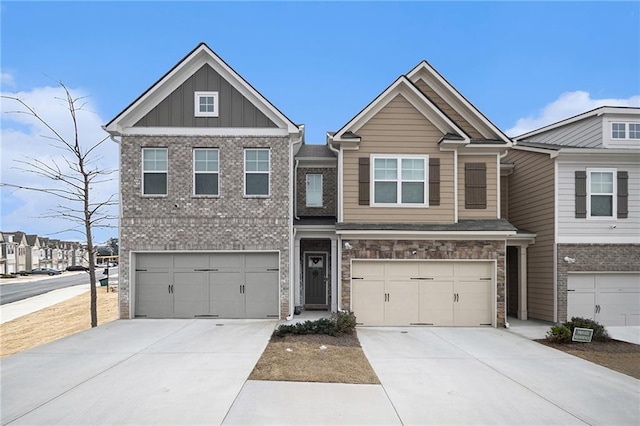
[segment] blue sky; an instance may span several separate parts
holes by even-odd
[[[61,80],[79,95],[87,95],[93,115],[87,118],[88,127],[108,122],[202,40],[293,121],[307,125],[307,143],[324,143],[326,131],[337,130],[397,78],[425,58],[497,126],[513,135],[591,109],[601,104],[640,105],[640,4],[636,2],[251,2],[5,2],[0,3],[2,94],[19,95],[47,109],[55,80]],[[46,155],[46,142],[38,137],[40,129],[11,115],[2,114],[2,183],[26,178],[12,169],[12,162],[29,147],[34,156]],[[66,227],[54,221],[36,219],[39,208],[31,197],[2,189],[2,229],[50,234]],[[115,144],[102,155],[106,165],[118,167]],[[116,235],[115,229],[98,232],[98,241]],[[90,138],[100,138],[100,128],[86,131]],[[78,239],[80,235],[60,234],[55,237]]]

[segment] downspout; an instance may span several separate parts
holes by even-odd
[[[295,306],[295,295],[294,286],[296,281],[294,264],[295,239],[295,230],[293,225],[293,221],[295,216],[295,199],[294,198],[290,205],[289,225],[290,229],[289,250],[289,314],[286,318],[288,322],[293,319]],[[294,146],[303,142],[304,140],[304,125],[299,126],[300,131],[298,139],[291,142],[290,147],[289,170],[294,169],[295,172],[293,161],[294,155]],[[294,175],[290,180],[290,196],[295,197],[295,185],[296,176]]]
[[[334,272],[336,281],[336,308],[338,312],[342,311],[341,306],[341,298],[342,286],[341,282],[342,260],[342,243],[341,236],[338,234],[336,251],[337,263],[336,271]],[[338,222],[342,220],[341,209],[342,204],[341,195],[341,185],[342,159],[341,150],[334,148],[330,141],[330,136],[327,140],[327,147],[338,156],[338,165],[336,173],[337,192],[336,207],[336,214]]]
[[[122,232],[121,222],[123,215],[123,206],[120,199],[122,192],[122,180],[119,176],[118,181],[118,201],[119,206],[118,229],[118,241],[120,245],[122,241],[121,231]],[[127,318],[132,318],[134,314],[133,310],[135,306],[135,291],[131,292],[131,263],[129,258],[127,278],[129,282],[129,294],[133,294],[133,297],[130,296],[129,305],[129,311],[127,314]],[[120,174],[122,167],[121,160],[122,162],[122,152],[121,136],[119,141],[110,132],[109,137],[113,143],[118,144],[118,157],[119,167],[118,174]],[[118,318],[123,318],[120,302],[120,293],[119,291],[118,300]],[[119,265],[122,260],[119,256]],[[120,272],[118,278],[120,280]],[[103,127],[105,131],[107,130]]]

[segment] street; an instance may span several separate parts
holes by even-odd
[[[64,272],[60,275],[52,276],[33,276],[10,279],[2,279],[0,282],[0,305],[14,302],[49,292],[53,290],[84,284],[89,284],[89,272],[79,271],[77,272]],[[96,282],[107,276],[103,275],[104,267],[96,268]],[[117,272],[118,268],[110,268],[110,280]]]

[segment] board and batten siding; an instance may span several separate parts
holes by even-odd
[[[458,158],[458,181],[459,219],[465,220],[470,219],[495,219],[498,217],[497,210],[498,203],[497,186],[498,173],[497,166],[497,159],[496,155],[484,155],[480,156],[476,155],[460,155]],[[466,163],[486,163],[486,208],[480,209],[469,209],[465,208],[465,180],[466,176],[465,167]]]
[[[603,121],[601,116],[594,116],[583,120],[565,125],[533,136],[527,139],[527,141],[552,144],[567,145],[565,141],[572,141],[571,146],[589,148],[597,148],[602,147],[603,135]]]
[[[580,163],[558,162],[558,243],[640,243],[640,166],[637,162],[629,161],[611,163],[604,160],[594,160],[589,163]],[[628,175],[628,218],[599,219],[575,218],[575,171],[586,171],[590,168],[615,169],[619,171],[626,171]],[[614,204],[618,199],[614,197]]]
[[[440,152],[438,142],[444,134],[411,105],[402,95],[398,95],[356,132],[361,138],[359,151],[343,151],[343,221],[355,223],[452,223],[454,219],[454,195],[453,152]],[[431,158],[440,158],[440,205],[427,207],[375,207],[359,205],[359,167],[358,158],[369,157],[371,154],[390,154],[394,155],[409,154],[427,155]]]
[[[278,127],[272,121],[209,65],[205,64],[181,85],[136,123],[134,127],[175,127],[244,128],[273,128]],[[195,117],[195,91],[213,91],[218,92],[218,117]]]
[[[529,246],[527,251],[528,257],[527,274],[528,288],[528,317],[549,321],[554,321],[554,246],[555,242],[554,209],[554,163],[548,154],[511,150],[503,162],[514,164],[514,173],[509,176],[508,211],[507,219],[519,229],[537,233],[535,243]]]
[[[415,84],[418,89],[453,121],[468,134],[471,138],[482,139],[482,135],[466,120],[426,83],[420,78]]]

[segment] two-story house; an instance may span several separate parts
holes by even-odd
[[[26,269],[28,270],[40,267],[40,255],[41,245],[40,238],[34,234],[30,234],[26,236],[28,248],[27,247],[26,265]]]
[[[292,176],[294,152],[303,141],[303,126],[296,125],[206,45],[202,42],[104,127],[120,145],[120,180],[121,184],[119,305],[121,318],[146,317],[282,318],[292,314],[290,277],[293,254],[293,181]]]
[[[601,107],[527,133],[515,138],[516,144],[503,161],[512,170],[508,178],[508,219],[514,224],[537,234],[535,243],[528,251],[528,286],[523,289],[529,317],[552,321],[564,321],[574,316],[592,318],[605,325],[640,325],[640,108]],[[511,292],[520,291],[515,285]]]
[[[512,145],[511,140],[482,114],[428,63],[422,62],[407,74],[401,76],[337,132],[328,135],[328,146],[338,152],[338,169],[337,218],[339,287],[336,295],[339,308],[354,311],[359,323],[366,325],[484,325],[503,326],[506,319],[506,252],[509,245],[525,250],[535,235],[520,231],[501,216],[500,160]]]

